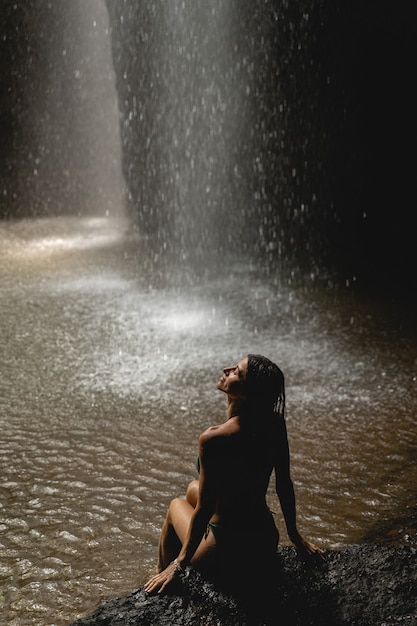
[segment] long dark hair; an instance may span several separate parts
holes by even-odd
[[[252,413],[262,414],[268,414],[275,413],[285,418],[285,383],[283,373],[279,367],[269,359],[261,355],[255,354],[249,354],[245,386],[248,407],[248,411]]]

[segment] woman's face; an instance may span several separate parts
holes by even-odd
[[[229,367],[225,367],[223,370],[223,374],[216,385],[218,389],[226,393],[231,397],[245,397],[245,390],[244,390],[247,371],[248,363],[248,357],[246,357],[239,361],[236,365]]]

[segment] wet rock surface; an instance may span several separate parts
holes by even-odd
[[[412,546],[384,547],[369,545],[357,545],[338,551],[326,551],[324,562],[304,562],[299,559],[294,548],[284,548],[279,551],[272,572],[248,572],[247,585],[240,594],[233,593],[225,587],[206,581],[195,570],[189,569],[184,577],[175,582],[168,593],[162,596],[148,596],[141,587],[125,597],[111,599],[99,606],[93,614],[74,621],[71,626],[177,626],[197,625],[218,626],[254,626],[284,624],[288,626],[320,625],[391,626],[398,624],[417,626],[417,550]]]

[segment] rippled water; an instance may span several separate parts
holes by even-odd
[[[365,540],[414,541],[417,486],[417,436],[415,430],[417,358],[416,341],[410,329],[390,312],[366,305],[348,292],[299,288],[287,280],[262,279],[241,262],[229,265],[221,275],[193,285],[176,274],[165,280],[135,232],[123,220],[63,218],[0,224],[1,330],[0,418],[1,422],[0,475],[1,612],[5,625],[61,626],[94,609],[98,603],[141,585],[155,566],[158,535],[170,498],[184,493],[188,481],[196,477],[194,466],[198,434],[209,425],[225,419],[225,398],[214,388],[221,368],[250,352],[261,352],[278,362],[286,374],[292,471],[297,493],[300,530],[326,547],[334,548]],[[278,517],[283,543],[288,543],[279,513]],[[279,511],[275,496],[270,492],[271,509]]]

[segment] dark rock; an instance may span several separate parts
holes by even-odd
[[[339,551],[327,551],[323,562],[306,562],[299,559],[294,548],[284,548],[279,551],[272,572],[248,572],[247,583],[238,594],[226,586],[204,580],[196,571],[190,568],[184,578],[175,582],[166,595],[149,597],[141,587],[125,597],[108,600],[92,614],[74,622],[70,626],[197,626],[254,626],[284,624],[288,626],[341,626],[345,625],[366,626],[393,626],[397,624],[417,626],[417,549],[408,546],[389,548],[367,545],[349,547]]]

